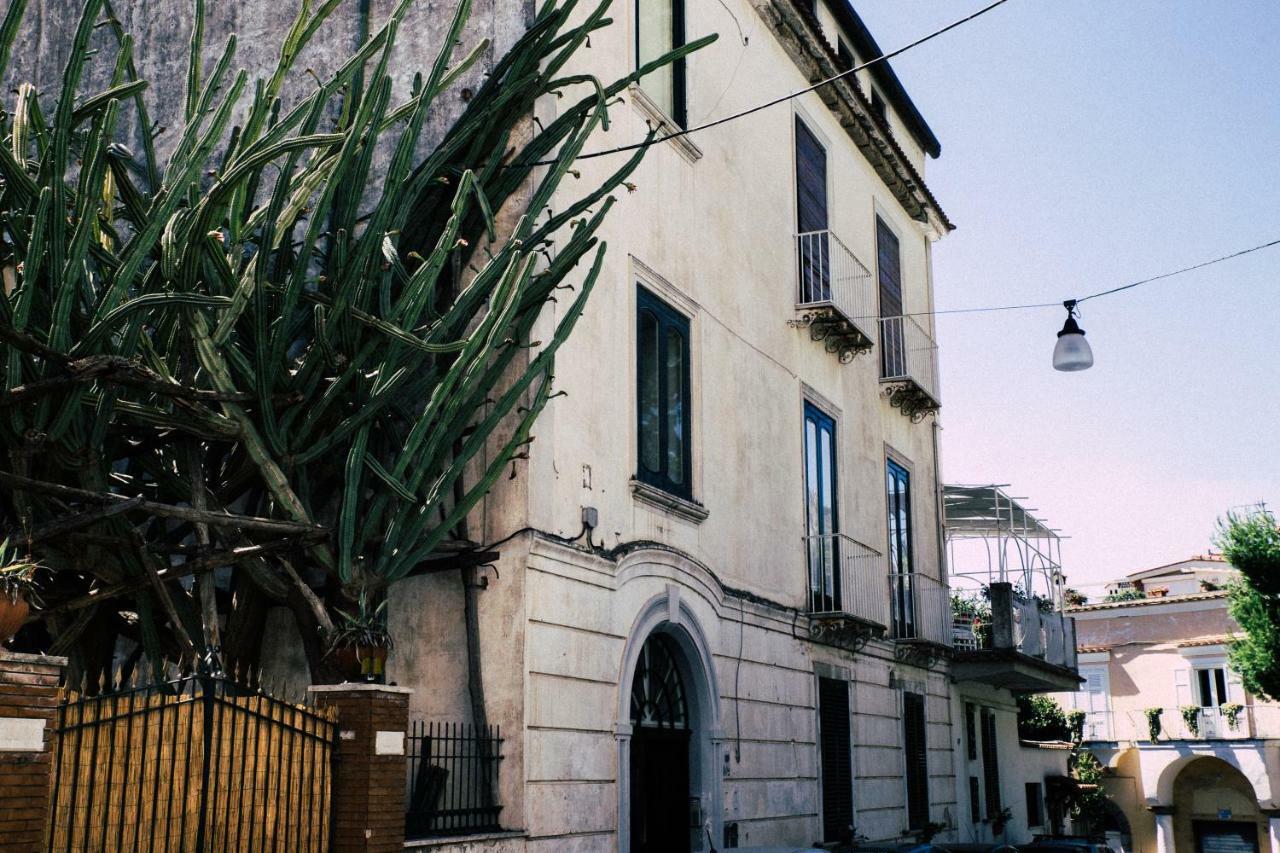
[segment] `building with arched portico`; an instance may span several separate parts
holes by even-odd
[[[1280,851],[1280,706],[1248,694],[1228,663],[1227,646],[1231,632],[1238,630],[1228,613],[1225,585],[1236,573],[1221,558],[1211,554],[1133,574],[1110,588],[1135,591],[1129,599],[1073,607],[1078,633],[1078,660],[1084,683],[1079,691],[1062,697],[1067,704],[1086,712],[1085,741],[1109,772],[1101,784],[1124,816],[1135,851]]]

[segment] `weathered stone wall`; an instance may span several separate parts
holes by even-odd
[[[195,6],[193,0],[116,0],[113,7],[125,31],[134,37],[133,55],[141,77],[149,82],[147,101],[152,121],[165,129],[156,139],[157,152],[162,163],[176,141],[184,119],[188,61]],[[278,62],[279,50],[300,5],[299,0],[214,0],[206,4],[203,61],[206,78],[231,35],[237,39],[230,77],[241,67],[248,72],[250,94],[255,79],[269,77]],[[82,0],[38,0],[29,3],[23,26],[13,52],[10,72],[2,82],[7,93],[22,81],[34,82],[42,96],[42,106],[51,114],[83,5]],[[464,107],[462,90],[473,85],[522,34],[532,16],[533,0],[476,0],[456,56],[461,56],[484,39],[490,40],[485,56],[441,103],[429,119],[425,145],[438,138]],[[333,13],[298,60],[290,85],[281,93],[285,110],[313,85],[315,79],[302,72],[309,68],[323,80],[359,47],[362,20],[367,18],[369,31],[377,32],[396,4],[393,0],[346,0]],[[389,66],[398,98],[406,97],[415,72],[426,74],[439,51],[457,5],[453,0],[418,0],[407,14],[397,36],[397,46]],[[104,53],[90,61],[90,73],[81,88],[81,94],[99,91],[107,85],[116,52],[115,38],[102,26],[93,36],[92,47]],[[132,116],[132,110],[125,103],[123,113]]]

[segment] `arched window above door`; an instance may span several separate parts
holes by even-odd
[[[635,726],[673,730],[689,730],[689,723],[685,688],[676,660],[677,651],[672,640],[656,632],[646,639],[637,663],[631,687],[631,721]]]

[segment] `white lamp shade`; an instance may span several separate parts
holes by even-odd
[[[1069,372],[1085,370],[1091,367],[1094,362],[1092,352],[1083,332],[1066,332],[1058,336],[1053,355],[1053,366],[1056,370]]]

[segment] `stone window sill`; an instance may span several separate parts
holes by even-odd
[[[635,499],[695,524],[700,523],[708,517],[709,511],[706,507],[699,503],[682,498],[636,479],[631,479],[630,486]]]
[[[661,136],[680,130],[674,122],[643,90],[638,84],[632,84],[628,89],[632,105]],[[694,163],[703,156],[703,151],[685,135],[666,140],[689,162]]]

